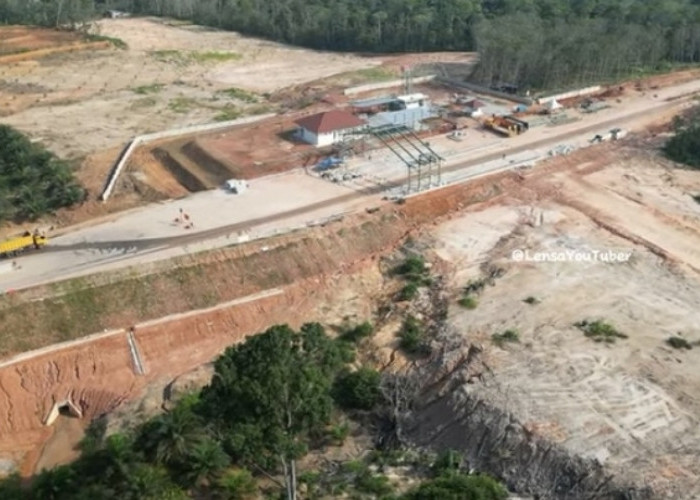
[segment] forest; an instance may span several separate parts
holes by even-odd
[[[463,50],[479,52],[481,61],[474,76],[475,81],[486,84],[506,83],[520,87],[522,91],[560,88],[639,75],[652,71],[663,71],[680,64],[700,63],[700,0],[303,0],[54,0],[50,2],[28,2],[24,0],[5,0],[0,7],[0,22],[51,25],[72,25],[102,15],[107,8],[118,8],[135,14],[167,16],[310,48],[343,51],[387,52]]]
[[[380,498],[384,500],[505,500],[508,491],[492,477],[468,472],[458,453],[447,449],[442,454],[412,454],[398,446],[378,448],[357,459],[338,462],[326,459],[327,467],[320,471],[318,452],[338,447],[350,438],[350,418],[360,434],[379,429],[390,434],[396,409],[390,401],[400,384],[395,375],[383,375],[368,367],[356,367],[356,346],[374,330],[369,322],[348,328],[336,339],[329,337],[322,326],[312,322],[295,331],[281,324],[228,349],[216,362],[212,382],[199,392],[183,395],[171,409],[130,430],[105,435],[105,420],[96,420],[81,443],[82,455],[76,462],[40,473],[27,488],[17,475],[0,482],[0,498],[7,500],[111,500],[243,499],[262,498],[294,500],[302,489],[304,498]],[[413,484],[399,492],[382,470],[390,465],[412,470]],[[303,462],[309,452],[316,452],[316,460]]]
[[[69,206],[84,199],[85,192],[74,179],[71,166],[28,138],[18,131],[6,125],[0,125],[0,223],[7,220],[17,222],[31,221],[46,213],[50,213],[59,208]]]

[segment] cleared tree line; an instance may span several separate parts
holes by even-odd
[[[49,2],[6,0],[0,6],[0,23],[29,23],[49,26],[76,25],[100,15],[112,7],[137,14],[167,16],[306,47],[329,50],[387,52],[450,50],[478,50],[482,57],[475,79],[486,84],[507,83],[526,89],[556,88],[667,69],[676,64],[700,62],[700,2],[696,0],[667,0],[652,2],[645,0],[463,0],[159,0],[56,0]]]

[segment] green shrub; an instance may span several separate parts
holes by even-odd
[[[516,330],[512,329],[508,329],[503,332],[492,335],[492,341],[497,345],[501,346],[505,343],[515,343],[519,342],[519,334]]]
[[[692,349],[692,345],[685,339],[681,337],[675,336],[667,338],[666,343],[674,349],[685,349],[689,350]]]
[[[403,261],[404,262],[395,267],[393,271],[393,274],[406,277],[415,276],[421,276],[425,274],[427,270],[423,256],[410,256]]]
[[[596,342],[615,343],[618,338],[623,339],[629,338],[628,336],[620,332],[613,326],[603,321],[599,320],[592,321],[584,320],[575,324],[576,327],[583,331],[585,336],[592,339]]]
[[[533,305],[539,304],[540,302],[540,300],[533,296],[529,296],[522,301],[526,303],[526,304]]]
[[[687,119],[677,118],[674,122],[674,126],[676,130],[676,134],[667,141],[664,147],[664,151],[667,157],[674,161],[685,164],[696,169],[700,169],[700,108],[695,108],[697,109],[692,116]]]
[[[476,308],[478,305],[478,301],[471,295],[466,294],[468,295],[465,295],[459,299],[458,303],[461,307],[472,310]]]
[[[357,342],[362,339],[371,336],[374,330],[373,326],[370,322],[366,321],[365,322],[350,329],[344,332],[341,336],[342,339],[349,342]]]
[[[244,469],[233,469],[224,473],[221,478],[217,481],[217,490],[221,492],[224,498],[231,500],[245,500],[255,498],[258,491],[256,480],[248,470]]]
[[[363,493],[372,494],[380,497],[391,493],[393,489],[387,477],[379,474],[372,474],[368,471],[367,473],[359,475],[356,479],[355,486],[357,490]]]
[[[698,194],[693,196],[694,201],[700,204],[700,194]]]
[[[419,287],[417,283],[413,282],[408,282],[401,290],[398,296],[398,300],[403,301],[408,301],[414,299],[418,294]]]
[[[340,446],[344,443],[348,436],[350,431],[350,427],[346,422],[342,422],[331,427],[328,432],[328,435],[332,442],[337,445]]]
[[[440,453],[432,466],[432,470],[435,475],[438,476],[448,473],[457,471],[461,468],[462,462],[462,455],[458,452],[454,450],[447,450]]]
[[[404,321],[399,332],[400,342],[400,346],[406,353],[414,355],[423,355],[428,354],[430,350],[425,341],[425,336],[422,325],[420,323],[414,316],[409,315]]]
[[[333,390],[333,398],[338,405],[345,409],[371,410],[378,404],[381,399],[381,393],[380,389],[381,375],[376,371],[372,369],[363,367],[354,372],[345,372],[339,375],[334,383]]]
[[[403,498],[407,500],[498,500],[504,500],[508,498],[508,491],[494,479],[485,475],[471,475],[452,473],[426,481],[416,488],[408,492]]]

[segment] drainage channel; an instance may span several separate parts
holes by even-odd
[[[132,359],[134,365],[134,369],[137,375],[144,375],[145,371],[143,367],[143,364],[136,344],[136,340],[134,334],[133,329],[130,329],[127,333],[127,340],[129,347]]]

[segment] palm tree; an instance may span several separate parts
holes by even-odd
[[[219,474],[224,469],[230,464],[230,458],[223,450],[219,442],[211,438],[207,437],[193,447],[188,455],[186,464],[185,466],[187,470],[186,477],[191,484],[198,486],[209,485]]]

